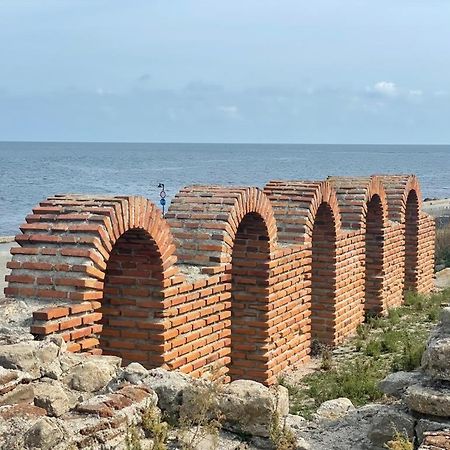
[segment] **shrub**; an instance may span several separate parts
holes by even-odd
[[[421,366],[421,362],[422,356],[426,346],[425,341],[417,338],[414,339],[411,335],[408,335],[405,340],[402,353],[394,358],[392,365],[392,371],[411,371],[416,369]]]
[[[395,435],[393,440],[389,441],[385,446],[387,449],[392,450],[413,450],[414,448],[413,444],[406,436],[402,434],[397,431]]]
[[[192,388],[190,395],[190,401],[182,404],[180,411],[179,430],[178,439],[183,450],[194,450],[202,440],[208,436],[217,440],[218,435],[222,425],[223,418],[218,403],[218,395],[222,386],[220,379],[220,370],[213,368],[211,372],[210,382],[203,382],[199,380]]]
[[[450,267],[450,224],[442,228],[438,228],[436,231],[436,254],[435,252],[436,265],[443,265],[446,267]]]
[[[152,450],[166,450],[167,448],[166,442],[168,435],[168,424],[165,422],[161,422],[160,414],[158,409],[152,406],[147,406],[144,411],[142,415],[142,427],[146,436],[152,438],[153,441]]]
[[[281,424],[277,413],[274,413],[271,420],[271,425],[269,438],[273,445],[276,450],[296,450],[297,447],[296,442],[296,438],[294,434],[291,429],[287,426],[285,421]]]
[[[126,450],[142,450],[141,441],[138,429],[137,429],[136,425],[132,424],[134,425],[128,425],[127,427],[125,441],[126,446]]]

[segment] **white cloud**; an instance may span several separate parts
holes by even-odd
[[[394,97],[398,95],[398,88],[395,83],[388,81],[380,81],[376,83],[375,83],[372,90],[377,93],[390,97]]]
[[[415,89],[413,90],[409,90],[409,95],[413,97],[421,97],[423,95],[423,91],[419,89]]]
[[[219,106],[217,109],[221,112],[226,116],[232,119],[236,119],[240,118],[239,108],[237,106],[233,105],[229,105],[227,106]]]

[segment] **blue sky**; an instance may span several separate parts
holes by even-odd
[[[382,143],[450,143],[450,2],[446,0],[272,0],[183,1],[179,0],[135,0],[128,2],[113,0],[0,0],[0,140],[214,142]]]

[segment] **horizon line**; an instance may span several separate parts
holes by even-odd
[[[258,145],[282,145],[286,146],[291,145],[328,146],[344,145],[347,146],[359,146],[363,145],[368,146],[450,146],[450,143],[409,143],[366,143],[362,142],[356,143],[347,143],[343,142],[333,143],[321,142],[323,143],[311,142],[220,142],[218,141],[214,142],[176,141],[115,141],[85,140],[87,141],[63,140],[0,140],[0,144],[19,143],[53,144],[151,144],[174,145]]]

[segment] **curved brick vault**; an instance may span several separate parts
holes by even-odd
[[[69,350],[119,355],[125,362],[138,361],[148,367],[166,367],[199,376],[216,363],[227,379],[249,378],[271,385],[286,367],[296,365],[309,358],[313,339],[334,346],[353,333],[369,311],[384,314],[390,307],[400,305],[407,290],[429,291],[433,288],[434,221],[421,210],[420,186],[415,176],[373,176],[369,177],[331,177],[325,181],[271,181],[262,189],[244,187],[188,186],[177,193],[164,219],[157,207],[143,197],[117,197],[74,195],[53,196],[38,205],[26,219],[16,240],[20,246],[13,248],[5,295],[17,298],[42,300],[43,307],[33,313],[32,332],[38,339],[51,334],[61,335],[67,342]]]

